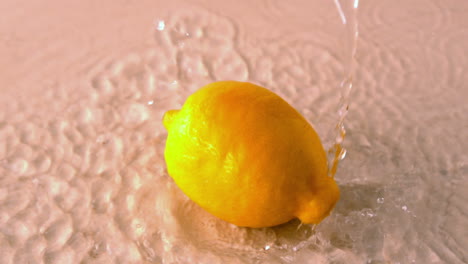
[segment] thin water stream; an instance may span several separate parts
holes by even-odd
[[[356,64],[355,59],[357,48],[359,31],[358,30],[358,12],[359,0],[334,0],[338,12],[345,30],[343,45],[343,62],[344,66],[343,79],[340,85],[340,93],[341,91],[338,113],[338,121],[335,128],[335,142],[331,149],[329,149],[329,174],[332,178],[335,175],[338,168],[339,161],[343,159],[346,154],[346,150],[343,146],[343,142],[346,136],[345,121],[348,112],[350,96],[351,91],[353,87],[353,79],[354,77]]]

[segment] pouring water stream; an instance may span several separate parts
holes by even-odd
[[[355,57],[357,48],[358,34],[358,26],[357,15],[359,3],[359,0],[334,0],[342,22],[345,27],[345,39],[343,47],[344,53],[344,70],[343,79],[340,85],[341,95],[338,110],[338,122],[334,129],[334,142],[332,147],[328,150],[329,176],[333,177],[336,173],[339,163],[346,155],[346,149],[342,146],[346,133],[346,131],[344,123],[349,107],[350,94],[353,87],[353,79],[355,68]]]

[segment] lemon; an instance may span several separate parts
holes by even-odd
[[[165,114],[163,122],[168,132],[164,156],[169,174],[181,190],[193,201],[212,214],[224,220],[239,226],[254,227],[267,227],[284,223],[294,218],[298,218],[304,223],[318,223],[328,215],[339,198],[339,189],[333,178],[327,175],[327,161],[325,152],[318,136],[312,127],[298,112],[279,96],[262,87],[247,82],[223,81],[207,85],[189,96],[181,110],[170,110]]]

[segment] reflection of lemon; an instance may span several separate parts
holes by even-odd
[[[286,222],[295,217],[306,223],[318,223],[327,216],[339,198],[339,190],[334,180],[327,176],[327,162],[325,153],[317,134],[311,126],[299,113],[280,97],[264,88],[248,83],[226,81],[209,84],[189,97],[181,110],[169,110],[164,117],[164,124],[168,132],[165,153],[168,172],[185,194],[202,207],[220,218],[239,226],[258,227],[274,226]]]

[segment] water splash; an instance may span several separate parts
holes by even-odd
[[[334,131],[335,135],[334,144],[328,151],[329,163],[329,176],[333,177],[336,173],[339,163],[346,155],[346,151],[342,144],[346,135],[346,131],[344,121],[348,112],[350,94],[353,87],[353,78],[355,67],[355,57],[357,48],[358,34],[358,24],[357,15],[359,3],[359,0],[334,0],[342,22],[345,27],[345,38],[343,50],[344,50],[344,72],[343,79],[340,85],[341,95],[338,111],[338,115],[339,119]]]

